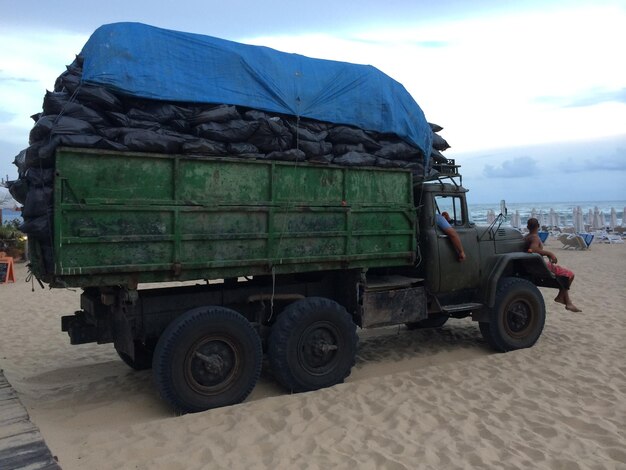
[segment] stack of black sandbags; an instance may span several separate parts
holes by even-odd
[[[56,147],[63,146],[190,155],[205,155],[342,165],[411,169],[415,178],[421,180],[433,170],[424,166],[424,156],[418,148],[404,141],[394,134],[383,134],[354,127],[292,116],[269,113],[254,109],[224,104],[175,103],[143,99],[117,94],[105,88],[81,83],[82,61],[80,55],[55,82],[54,91],[45,93],[42,112],[31,117],[36,121],[29,137],[29,146],[15,158],[20,178],[9,187],[14,198],[24,205],[22,231],[40,240],[43,247],[51,245],[52,235],[51,213],[54,159]],[[436,133],[442,128],[431,124],[434,142],[430,161],[440,162],[445,159],[440,152],[450,146]],[[51,252],[46,257],[52,262]]]

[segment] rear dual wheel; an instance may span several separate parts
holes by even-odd
[[[200,307],[189,311],[174,320],[161,335],[154,352],[153,369],[155,383],[161,397],[180,413],[196,412],[218,407],[240,403],[250,394],[260,376],[262,360],[262,352],[261,339],[248,320],[235,311],[221,307]]]
[[[333,301],[325,298],[311,297],[294,302],[287,306],[272,327],[268,342],[268,350],[269,362],[276,380],[290,392],[300,392],[320,389],[343,382],[350,373],[356,357],[357,341],[356,326],[345,308]]]

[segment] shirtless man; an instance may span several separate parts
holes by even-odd
[[[573,312],[581,312],[582,310],[575,306],[572,302],[569,296],[569,289],[575,277],[573,272],[561,266],[557,266],[557,258],[552,252],[545,250],[538,234],[539,228],[539,221],[535,218],[529,218],[527,224],[529,232],[524,238],[526,250],[531,253],[536,253],[548,257],[549,261],[546,263],[550,271],[558,277],[563,277],[567,278],[567,285],[559,288],[559,292],[555,299],[556,302],[564,304],[566,309]]]

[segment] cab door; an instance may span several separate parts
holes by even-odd
[[[477,237],[477,231],[474,224],[470,222],[467,208],[464,197],[457,195],[441,195],[434,196],[434,210],[431,219],[436,234],[439,260],[439,293],[454,292],[477,287],[480,279],[479,266],[479,257]],[[447,212],[450,218],[450,224],[457,233],[463,246],[466,257],[465,261],[459,262],[456,252],[449,237],[442,230],[437,227],[435,216],[437,212],[441,214]]]

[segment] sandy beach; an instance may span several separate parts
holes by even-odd
[[[469,320],[451,320],[440,330],[410,331],[401,326],[361,332],[357,363],[346,383],[325,390],[295,395],[285,394],[266,373],[244,404],[178,417],[156,395],[150,371],[134,372],[120,360],[111,345],[70,345],[68,336],[60,330],[60,317],[79,309],[79,290],[44,289],[26,282],[26,265],[16,265],[17,283],[0,285],[0,365],[63,469],[265,469],[466,469],[483,468],[534,469],[626,469],[626,244],[594,244],[589,251],[567,251],[554,241],[546,246],[559,257],[559,262],[577,273],[571,295],[583,313],[571,313],[552,301],[556,291],[542,288],[548,315],[543,335],[533,348],[501,354],[492,352],[480,336],[477,325]]]

